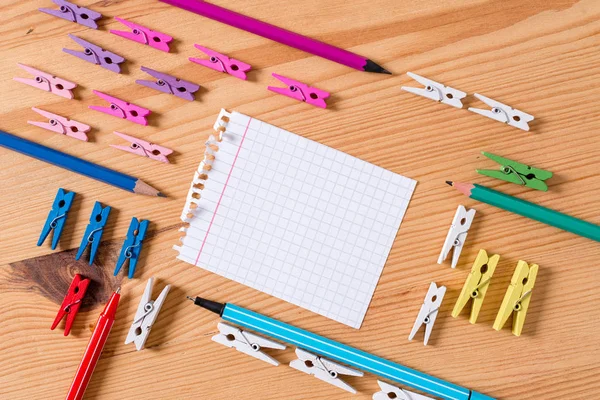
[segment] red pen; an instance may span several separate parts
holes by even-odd
[[[103,311],[100,315],[75,376],[65,400],[78,400],[82,399],[85,391],[101,354],[115,320],[116,311],[120,298],[120,288],[118,288],[111,296]]]

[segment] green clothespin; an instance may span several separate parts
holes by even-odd
[[[482,152],[483,155],[502,165],[499,170],[475,170],[480,174],[518,184],[523,185],[536,190],[547,191],[548,187],[544,181],[553,176],[552,172],[535,168],[486,152]]]

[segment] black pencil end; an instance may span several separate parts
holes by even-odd
[[[159,192],[158,191],[157,196],[160,197],[166,198],[167,196],[161,192]]]
[[[364,71],[369,72],[381,73],[386,74],[392,74],[391,72],[385,69],[371,60],[367,59],[366,62],[365,66],[363,67]]]
[[[445,181],[447,185],[448,184],[449,186],[453,186],[453,182],[451,181]]]

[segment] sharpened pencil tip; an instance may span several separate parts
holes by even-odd
[[[453,182],[451,181],[445,181],[447,185],[448,184],[449,186],[453,186]]]
[[[386,74],[391,74],[391,72],[385,69],[371,60],[367,59],[366,62],[365,66],[363,67],[364,71],[369,72],[381,73]]]
[[[160,197],[166,198],[167,196],[161,192],[159,192],[158,191],[157,196]]]

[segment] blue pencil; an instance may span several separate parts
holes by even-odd
[[[223,320],[231,322],[246,328],[296,346],[353,367],[402,384],[407,385],[445,400],[495,400],[493,398],[404,366],[374,355],[315,334],[230,303],[220,303],[197,297],[187,297],[197,305],[220,315]]]
[[[16,136],[0,130],[0,146],[10,149],[31,157],[103,182],[133,193],[153,196],[166,197],[164,194],[139,179],[64,153]]]

